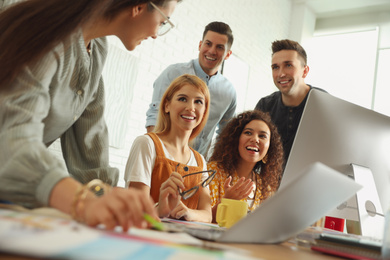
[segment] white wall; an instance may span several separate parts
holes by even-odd
[[[198,56],[198,48],[205,26],[212,21],[222,21],[229,24],[232,29],[235,38],[232,48],[233,53],[241,60],[249,64],[249,77],[244,110],[253,109],[260,98],[277,90],[272,81],[270,66],[271,58],[271,42],[278,39],[288,38],[290,26],[291,4],[290,0],[183,0],[177,7],[171,19],[177,27],[165,35],[154,40],[150,39],[145,41],[132,52],[124,55],[128,55],[129,59],[138,58],[138,73],[135,85],[128,96],[130,108],[124,120],[128,121],[125,137],[120,148],[110,147],[110,165],[120,169],[119,186],[124,186],[123,177],[128,155],[133,141],[136,137],[145,133],[145,126],[146,112],[152,96],[153,89],[152,85],[157,76],[170,64],[181,62],[186,62]],[[113,48],[123,48],[118,39],[110,36],[109,40]],[[61,158],[59,141],[49,147]],[[110,82],[106,82],[106,91],[110,93]],[[108,109],[115,105],[110,100]]]
[[[119,168],[121,173],[119,186],[124,186],[123,176],[128,154],[132,143],[136,136],[144,134],[145,115],[151,100],[153,82],[165,67],[173,63],[185,62],[198,56],[198,46],[202,36],[205,25],[212,21],[222,21],[227,23],[231,26],[235,39],[232,47],[233,53],[248,64],[250,68],[248,86],[247,100],[245,104],[245,109],[253,109],[260,98],[276,90],[272,81],[270,68],[271,46],[272,41],[288,37],[291,6],[290,0],[184,0],[177,7],[172,19],[176,26],[174,30],[155,40],[150,39],[144,42],[132,53],[139,57],[139,70],[129,113],[129,125],[123,149],[110,148],[110,157],[111,165]]]
[[[302,3],[297,3],[292,6],[291,25],[289,33],[289,39],[294,40],[298,42],[302,45],[313,36],[316,22],[316,15],[306,4]]]
[[[344,16],[338,17],[318,19],[316,22],[315,31],[315,35],[321,35],[333,33],[341,33],[357,31],[361,31],[379,28],[380,33],[379,42],[378,48],[390,48],[390,12],[386,11],[372,12],[368,12],[364,14]]]

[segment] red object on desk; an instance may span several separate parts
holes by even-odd
[[[324,228],[326,228],[339,231],[342,232],[344,231],[345,219],[338,218],[334,217],[326,216],[325,219]]]

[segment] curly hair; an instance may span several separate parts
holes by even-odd
[[[240,157],[238,149],[239,141],[241,135],[246,125],[254,120],[260,120],[266,123],[271,132],[271,137],[269,149],[268,148],[266,163],[259,161],[253,168],[254,172],[262,178],[262,186],[261,188],[262,194],[269,194],[268,186],[270,187],[272,192],[276,191],[278,189],[282,175],[284,162],[283,149],[281,139],[276,127],[272,122],[269,114],[261,111],[251,110],[242,113],[231,119],[227,125],[217,137],[213,153],[209,161],[215,161],[219,167],[223,168],[229,175],[233,175],[236,170]]]

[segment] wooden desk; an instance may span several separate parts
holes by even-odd
[[[271,245],[245,244],[224,244],[237,248],[246,250],[250,252],[250,256],[261,259],[268,260],[282,260],[286,259],[291,260],[330,260],[345,259],[340,257],[331,256],[319,253],[320,252],[313,251],[308,248],[301,247],[289,242],[284,242],[283,244]],[[19,256],[0,253],[0,260],[34,260],[39,258]]]
[[[310,250],[310,248],[302,246],[299,246],[294,243],[290,242],[285,242],[281,244],[274,244],[270,245],[266,244],[223,244],[211,242],[205,242],[205,247],[211,246],[228,247],[232,247],[248,251],[250,256],[261,259],[270,260],[281,260],[286,259],[293,260],[297,259],[302,260],[330,260],[343,259],[341,258],[327,255],[314,251]],[[38,258],[14,255],[0,252],[0,260],[6,259],[9,260],[32,260]],[[53,211],[47,209],[43,211],[43,212],[56,217],[68,218],[70,217],[59,212]],[[12,210],[25,212],[32,212],[21,208],[12,207]],[[5,208],[10,209],[9,206],[0,205],[0,208]],[[41,211],[33,211],[41,215]]]
[[[282,260],[286,259],[291,260],[328,260],[345,259],[341,258],[324,254],[314,251],[310,250],[310,248],[301,247],[289,242],[283,242],[285,243],[274,245],[267,245],[245,244],[234,244],[233,246],[250,251],[252,256],[258,258],[268,260]]]

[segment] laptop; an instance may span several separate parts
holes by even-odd
[[[296,235],[311,225],[324,216],[330,211],[354,195],[362,186],[347,176],[319,162],[308,165],[304,172],[275,193],[274,196],[268,199],[264,202],[254,211],[238,222],[229,229],[210,226],[196,227],[196,225],[179,225],[176,223],[164,223],[168,231],[180,231],[188,233],[198,238],[213,241],[231,243],[280,243]]]

